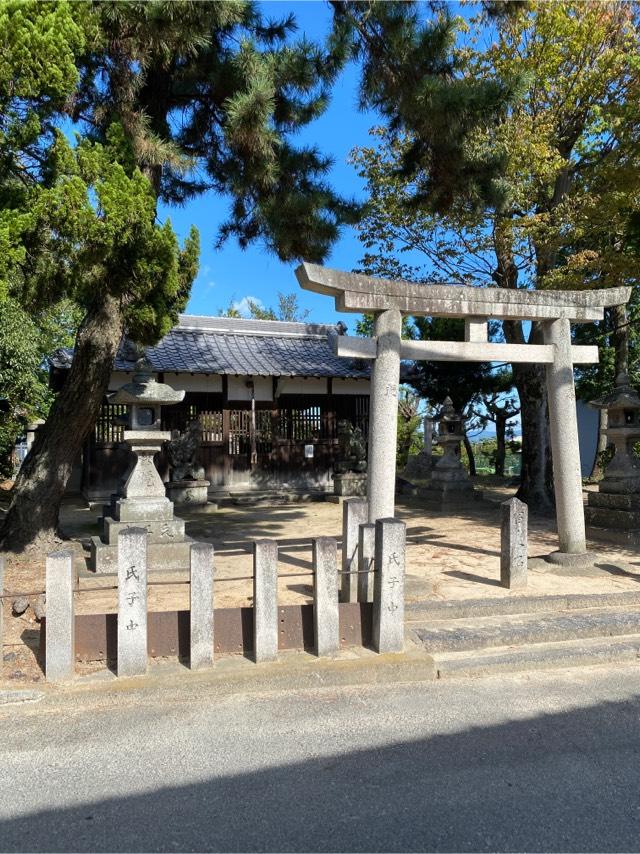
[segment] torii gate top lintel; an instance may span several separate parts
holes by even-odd
[[[305,262],[296,269],[296,276],[301,288],[334,297],[337,310],[346,312],[373,313],[395,308],[404,314],[431,316],[501,318],[529,320],[550,320],[566,318],[575,322],[587,322],[602,319],[605,307],[624,304],[629,300],[631,289],[627,287],[579,291],[536,291],[519,289],[515,290],[494,287],[484,288],[457,285],[419,284],[373,277],[336,270]]]

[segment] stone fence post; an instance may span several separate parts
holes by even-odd
[[[359,529],[360,525],[367,522],[368,514],[368,505],[366,500],[359,498],[353,498],[343,501],[342,546],[342,572],[340,589],[341,593],[340,598],[342,602],[353,602],[357,601],[358,579],[356,572],[358,568],[358,555]]]
[[[45,671],[47,681],[63,681],[73,678],[75,670],[75,626],[73,553],[67,549],[48,554],[46,560],[46,654]]]
[[[145,528],[131,527],[121,531],[118,537],[118,605],[117,638],[117,676],[132,676],[144,674],[147,670],[147,548],[148,533]]]
[[[374,604],[373,609],[373,645],[378,653],[402,652],[404,648],[404,597],[406,530],[406,524],[394,518],[376,520],[375,548]]]
[[[375,534],[376,528],[375,524],[367,523],[359,526],[358,567],[358,602],[369,602],[373,601],[374,580],[373,573],[375,562]]]
[[[192,670],[212,666],[214,661],[214,550],[212,544],[201,542],[192,544],[190,551],[190,666]]]
[[[270,661],[277,658],[278,650],[278,625],[277,580],[278,548],[277,542],[270,539],[254,540],[254,657],[256,662]]]
[[[337,544],[335,538],[325,537],[313,539],[314,599],[314,620],[316,651],[317,656],[332,655],[339,651],[340,642],[338,594],[337,551]]]
[[[4,590],[5,558],[0,554],[0,667],[2,666],[3,656],[3,645],[4,613],[5,601],[2,597]]]

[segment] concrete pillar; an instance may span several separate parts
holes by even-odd
[[[395,504],[396,454],[398,395],[400,375],[400,358],[402,315],[397,309],[391,309],[375,315],[374,332],[377,342],[377,357],[373,363],[370,396],[368,459],[368,482],[369,522],[374,522],[380,518],[393,517]]]
[[[45,669],[47,681],[62,681],[72,679],[75,671],[75,624],[74,591],[75,581],[73,565],[73,552],[66,550],[51,552],[46,559],[46,656]]]
[[[379,653],[402,652],[404,648],[404,595],[406,528],[405,523],[392,518],[377,520],[375,538],[375,563],[373,621],[373,648]]]
[[[578,436],[576,405],[571,347],[570,321],[564,317],[543,324],[544,343],[554,345],[555,349],[554,363],[546,366],[546,372],[557,519],[560,549],[549,558],[554,562],[573,563],[586,560],[586,542]],[[563,555],[581,555],[582,558],[563,558]]]
[[[359,532],[358,561],[358,602],[373,602],[375,551],[375,532],[376,528],[375,524],[370,523],[360,525]]]
[[[501,562],[500,567],[501,585],[509,589],[521,589],[527,586],[528,532],[528,506],[515,497],[501,504]]]
[[[340,645],[337,562],[337,544],[335,538],[321,537],[313,540],[314,596],[314,620],[316,651],[317,656],[334,655],[339,651]]]
[[[190,551],[190,666],[192,670],[212,666],[214,661],[214,549],[210,543],[199,542],[192,545]]]
[[[278,650],[278,616],[277,593],[277,569],[278,549],[276,541],[265,539],[254,541],[254,657],[256,662],[270,661],[277,658]]]
[[[357,598],[358,580],[356,573],[358,566],[358,534],[360,525],[366,522],[368,517],[368,505],[365,499],[359,498],[354,498],[343,501],[342,544],[342,559],[341,563],[342,571],[340,586],[340,597],[342,602],[355,602]],[[349,572],[354,574],[344,574]]]
[[[148,664],[147,641],[147,530],[140,527],[133,527],[122,530],[118,537],[118,609],[117,632],[117,676],[134,676],[146,673]]]

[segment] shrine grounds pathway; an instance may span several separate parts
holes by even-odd
[[[141,678],[98,691],[65,690],[32,704],[0,706],[0,851],[636,851],[640,834],[640,667],[628,665],[474,680],[412,684],[309,688],[292,683],[288,690],[249,687],[230,693],[220,692],[204,678],[198,681]]]
[[[598,554],[595,566],[576,574],[538,559],[531,565],[527,590],[510,591],[500,587],[500,504],[516,491],[507,479],[481,477],[475,483],[486,495],[483,501],[468,501],[454,511],[440,514],[426,509],[417,498],[398,496],[397,515],[407,523],[407,577],[406,594],[408,603],[580,593],[613,593],[640,590],[640,552],[594,542],[589,545]],[[342,506],[326,502],[307,502],[275,506],[229,506],[217,511],[182,513],[189,536],[213,543],[216,550],[216,607],[238,607],[252,604],[252,539],[267,537],[279,542],[279,572],[278,599],[281,604],[312,602],[312,537],[335,536],[341,547]],[[35,655],[39,644],[39,626],[30,607],[21,617],[11,617],[11,601],[5,601],[5,632],[2,676],[17,687],[42,681],[44,675]],[[80,569],[85,567],[90,536],[98,534],[98,507],[90,510],[75,499],[64,503],[61,520]],[[44,589],[44,564],[24,556],[8,554],[5,591],[36,591]],[[149,588],[149,609],[161,611],[188,608],[189,594],[186,571],[175,575],[175,583]],[[531,514],[529,522],[529,555],[535,558],[558,548],[554,520]],[[83,593],[76,601],[77,613],[106,613],[116,611],[116,590]],[[84,584],[95,588],[97,582],[89,578]],[[0,500],[0,518],[7,503]]]

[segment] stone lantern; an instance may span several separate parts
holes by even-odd
[[[459,452],[460,444],[464,439],[464,420],[461,414],[457,412],[450,397],[447,397],[439,414],[434,420],[438,425],[437,443],[443,448],[444,454],[434,466],[430,483],[419,493],[425,497],[429,506],[444,508],[457,506],[459,502],[473,494],[473,485],[461,461]]]
[[[185,392],[175,390],[168,385],[156,381],[152,374],[152,367],[146,359],[141,359],[136,364],[136,369],[131,382],[126,384],[108,398],[111,404],[124,404],[129,406],[129,429],[124,431],[124,442],[128,444],[136,458],[134,465],[123,488],[122,498],[130,501],[134,500],[144,512],[146,502],[151,502],[154,507],[159,503],[167,502],[165,488],[153,461],[154,455],[160,451],[163,443],[171,438],[170,432],[161,431],[161,407],[177,403],[183,400]]]
[[[597,492],[589,492],[585,513],[590,535],[603,539],[632,544],[640,543],[640,460],[633,450],[634,444],[640,440],[640,397],[632,385],[626,372],[622,372],[617,376],[614,391],[590,404],[599,409],[607,409],[608,423],[606,433],[608,443],[614,446],[614,456],[606,467],[605,474]]]
[[[161,407],[177,403],[183,400],[185,392],[175,390],[168,385],[156,381],[152,374],[152,366],[145,358],[136,362],[136,369],[131,382],[124,385],[109,397],[110,403],[129,406],[129,412],[124,437],[135,458],[120,494],[112,497],[111,505],[107,507],[103,521],[104,529],[102,538],[93,537],[91,543],[91,567],[96,572],[115,572],[117,568],[117,540],[119,532],[126,527],[137,526],[146,528],[148,532],[148,556],[150,568],[178,569],[188,567],[190,540],[185,537],[185,522],[173,517],[173,503],[166,497],[165,486],[154,464],[154,457],[160,450],[164,442],[170,439],[170,433],[161,429]]]

